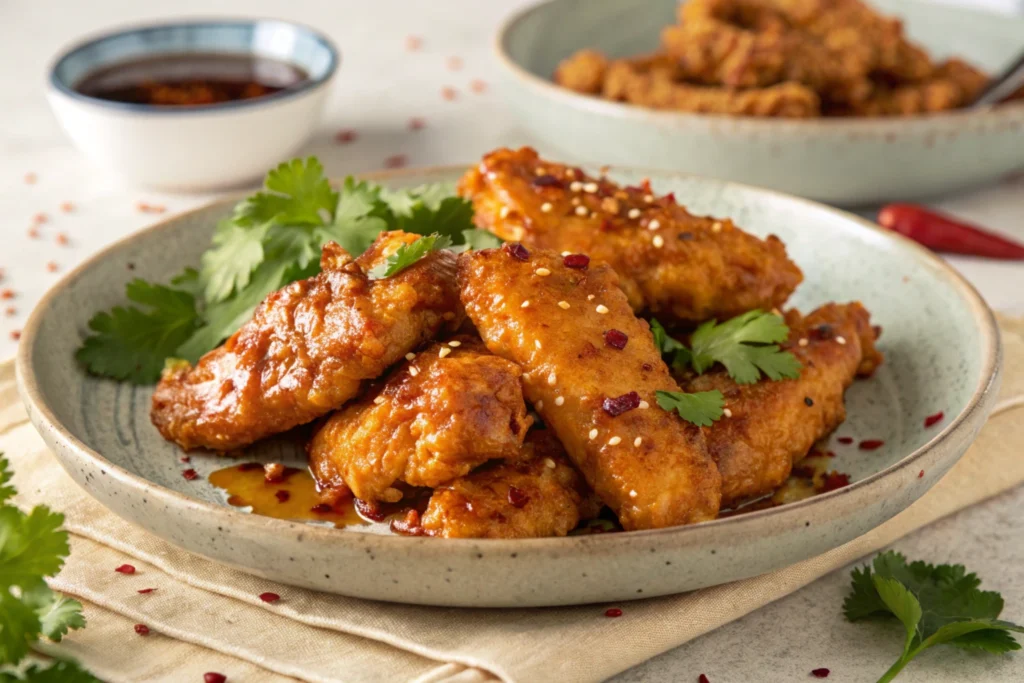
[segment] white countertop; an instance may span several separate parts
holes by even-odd
[[[126,0],[50,3],[33,0],[2,0],[0,4],[0,146],[0,291],[13,290],[14,298],[0,300],[0,359],[16,351],[14,336],[41,295],[66,271],[109,243],[170,214],[208,201],[213,195],[165,195],[124,187],[118,179],[91,167],[66,140],[46,105],[44,83],[50,59],[68,42],[115,25],[170,17],[242,15],[282,17],[314,25],[335,39],[342,53],[341,67],[319,132],[303,154],[317,154],[333,176],[381,168],[389,157],[402,154],[409,166],[471,162],[491,147],[534,142],[505,111],[494,84],[497,79],[489,48],[489,36],[502,18],[526,1],[295,0],[285,3],[262,0],[183,0],[161,5]],[[804,679],[812,667],[833,668],[832,681],[873,681],[897,656],[884,627],[846,625],[840,606],[849,575],[844,570],[750,616],[623,674],[618,681],[692,681],[705,672],[713,682]],[[1007,619],[1024,620],[1024,582],[1019,568],[1024,557],[1024,527],[1017,513],[1024,497],[1020,490],[926,529],[896,545],[910,555],[938,562],[961,560],[1007,597]],[[993,187],[940,199],[935,206],[1024,241],[1024,174]],[[932,654],[908,668],[899,680],[1009,681],[1024,678],[1024,658],[991,658],[982,665],[966,654]],[[1024,265],[965,258],[950,258],[997,310],[1024,315]],[[161,216],[139,212],[139,201],[167,208]],[[344,145],[334,141],[336,132],[354,130],[357,139]],[[407,49],[408,35],[423,39],[419,50]],[[456,88],[455,100],[442,98],[443,87]],[[409,129],[413,116],[426,122],[421,130]],[[471,86],[476,79],[487,86],[480,93]],[[45,213],[47,221],[35,225],[34,216]]]

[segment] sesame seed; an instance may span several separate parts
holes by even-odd
[[[598,435],[598,431],[595,427],[594,429],[591,429],[588,435],[589,440],[594,440]]]
[[[563,257],[565,257],[571,255],[572,252],[568,251],[564,251],[559,254]]]
[[[806,338],[801,338],[797,344],[801,347],[805,347],[809,345],[809,340]]]
[[[419,370],[414,366],[409,367],[409,374],[413,377],[417,376],[419,374]]]
[[[540,210],[541,208],[541,212],[546,213],[551,211],[553,207],[551,203],[550,202],[546,202],[541,205]]]
[[[500,294],[497,294],[493,299],[493,304],[496,305],[500,303],[504,300],[504,296]]]
[[[591,182],[583,185],[583,190],[588,193],[595,193],[599,190],[597,183]]]
[[[547,170],[543,167],[537,167],[535,170],[535,175],[540,176],[547,175]]]
[[[415,354],[411,352],[405,355],[406,360],[411,361],[415,359]]]
[[[537,349],[541,349],[542,347],[540,340],[535,340],[535,346]]]
[[[642,442],[642,437],[637,437],[635,438],[633,443],[634,447],[638,447],[641,446]]]
[[[652,241],[654,248],[660,248],[664,246],[664,238],[660,235],[655,235]]]
[[[544,405],[543,400],[538,400],[535,405],[536,410],[539,411],[543,410]]]
[[[636,219],[640,217],[641,211],[637,208],[633,208],[629,210],[627,216],[631,219]]]
[[[548,375],[547,381],[548,385],[553,386],[555,385],[557,381],[557,377],[555,373],[553,372]]]
[[[557,305],[564,310],[566,310],[570,308],[570,304],[567,302],[563,300],[564,301],[559,301]]]
[[[535,274],[539,276],[543,277],[547,276],[551,274],[551,272],[548,268],[544,267],[540,267],[535,270]]]
[[[609,439],[608,444],[609,445],[613,446],[618,445],[622,441],[621,437],[617,436],[614,436]]]
[[[575,175],[575,170],[571,168],[569,168],[565,170],[565,175],[570,178],[574,178],[576,174]]]
[[[508,206],[504,206],[500,209],[499,213],[499,217],[503,219],[508,217],[510,211]]]
[[[723,415],[727,418],[731,418],[732,416],[732,412],[729,408],[725,408],[723,411]]]
[[[590,301],[592,301],[595,297],[595,295],[591,294],[587,296],[587,300]]]
[[[717,233],[722,232],[720,231],[724,228],[720,222],[716,221],[712,224],[711,228],[712,232]]]
[[[602,314],[606,314],[610,311],[609,310],[605,305],[601,304],[599,304],[596,308],[597,313]]]
[[[845,345],[846,343],[846,339],[842,336],[837,336],[836,338],[836,342],[841,345]]]
[[[454,340],[448,342],[448,346],[455,348],[461,346],[461,342],[456,340]]]
[[[530,304],[530,302],[528,299],[521,304],[521,308],[528,308]]]
[[[583,184],[578,181],[573,181],[570,185],[570,190],[573,192],[580,192],[583,188]]]
[[[557,406],[561,406],[563,405],[565,401],[564,397],[560,396],[555,399],[555,405]]]
[[[487,173],[487,177],[489,180],[493,180],[497,179],[497,173],[496,173],[492,171]]]
[[[647,409],[651,406],[650,405],[647,401],[643,400],[642,400],[639,405],[639,409]]]
[[[373,399],[373,403],[377,405],[381,405],[385,402],[385,398],[382,396],[378,396]]]
[[[439,351],[439,356],[440,358],[444,358],[450,354],[451,352],[451,348],[447,347],[442,347]]]
[[[576,215],[583,217],[588,215],[589,211],[586,207],[581,205],[576,207],[575,211]]]
[[[632,498],[636,498],[638,495],[636,491],[634,490],[630,490],[629,495]]]
[[[661,226],[660,221],[656,219],[652,219],[648,224],[648,229],[653,231],[659,229]]]
[[[648,194],[649,195],[644,196],[644,202],[647,203],[651,203],[654,201],[654,197],[652,195]]]
[[[556,464],[553,459],[549,458],[545,458],[545,464],[547,468],[551,469],[555,469],[556,468]]]

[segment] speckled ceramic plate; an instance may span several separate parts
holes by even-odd
[[[550,80],[557,63],[577,50],[591,46],[613,57],[625,57],[655,50],[661,27],[674,22],[676,0],[552,0],[520,12],[498,30],[494,48],[504,76],[504,90],[509,107],[518,114],[524,127],[545,144],[582,160],[673,169],[762,186],[846,206],[931,196],[987,182],[1024,168],[1024,101],[978,112],[962,111],[908,118],[791,120],[720,116],[659,111],[579,95],[555,85]],[[936,58],[958,55],[993,73],[1012,61],[1021,50],[1024,19],[911,0],[868,0],[882,12],[904,18],[907,32]]]
[[[85,334],[87,320],[96,310],[122,303],[125,282],[138,275],[164,282],[184,266],[197,264],[218,219],[229,213],[232,202],[222,202],[175,217],[110,247],[64,278],[38,305],[24,332],[18,356],[19,386],[34,424],[72,477],[110,510],[187,550],[267,578],[314,589],[388,601],[461,606],[534,606],[631,599],[685,591],[770,571],[831,549],[885,521],[926,492],[962,455],[994,404],[1000,357],[998,334],[991,314],[977,293],[947,265],[920,247],[842,212],[773,192],[689,176],[613,169],[612,177],[631,184],[649,175],[657,191],[670,192],[697,212],[733,218],[757,235],[779,234],[807,276],[792,302],[806,309],[827,301],[861,299],[884,328],[881,344],[887,362],[871,380],[857,382],[848,392],[848,419],[832,438],[836,469],[850,474],[853,483],[846,488],[785,506],[692,526],[649,531],[517,541],[415,538],[369,533],[367,527],[338,529],[253,515],[227,505],[223,492],[206,483],[206,476],[226,463],[215,455],[193,454],[189,466],[179,463],[180,450],[162,439],[148,420],[150,390],[87,377],[71,357]],[[462,169],[438,169],[380,176],[395,187],[457,178]],[[275,442],[250,449],[249,458],[301,462],[298,447]],[[838,442],[838,437],[884,440],[885,446],[871,452]],[[925,417],[942,410],[942,423],[924,428]],[[181,475],[187,466],[204,476],[189,482]]]

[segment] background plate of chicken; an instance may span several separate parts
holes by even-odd
[[[597,162],[674,169],[772,188],[820,201],[848,205],[906,200],[979,185],[1021,169],[1024,156],[1024,98],[979,110],[964,108],[994,74],[1014,61],[1022,49],[1023,19],[905,0],[691,0],[679,4],[674,0],[552,0],[527,9],[504,24],[496,36],[494,49],[504,69],[506,100],[535,138],[572,157]]]
[[[680,174],[570,167],[527,148],[493,150],[472,167],[400,172],[330,185],[315,159],[295,160],[270,171],[263,191],[181,215],[112,246],[67,276],[34,311],[18,354],[19,385],[33,421],[74,480],[115,513],[192,552],[282,582],[359,597],[424,604],[479,606],[555,605],[649,597],[699,588],[772,570],[832,549],[887,520],[925,493],[962,455],[992,407],[999,373],[999,343],[991,312],[965,280],[921,247],[839,211],[772,192]]]

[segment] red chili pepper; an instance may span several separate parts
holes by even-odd
[[[878,215],[878,223],[884,227],[903,235],[933,250],[952,253],[1010,260],[1024,260],[1024,245],[945,215],[934,212],[918,205],[908,204],[891,204],[882,208]]]

